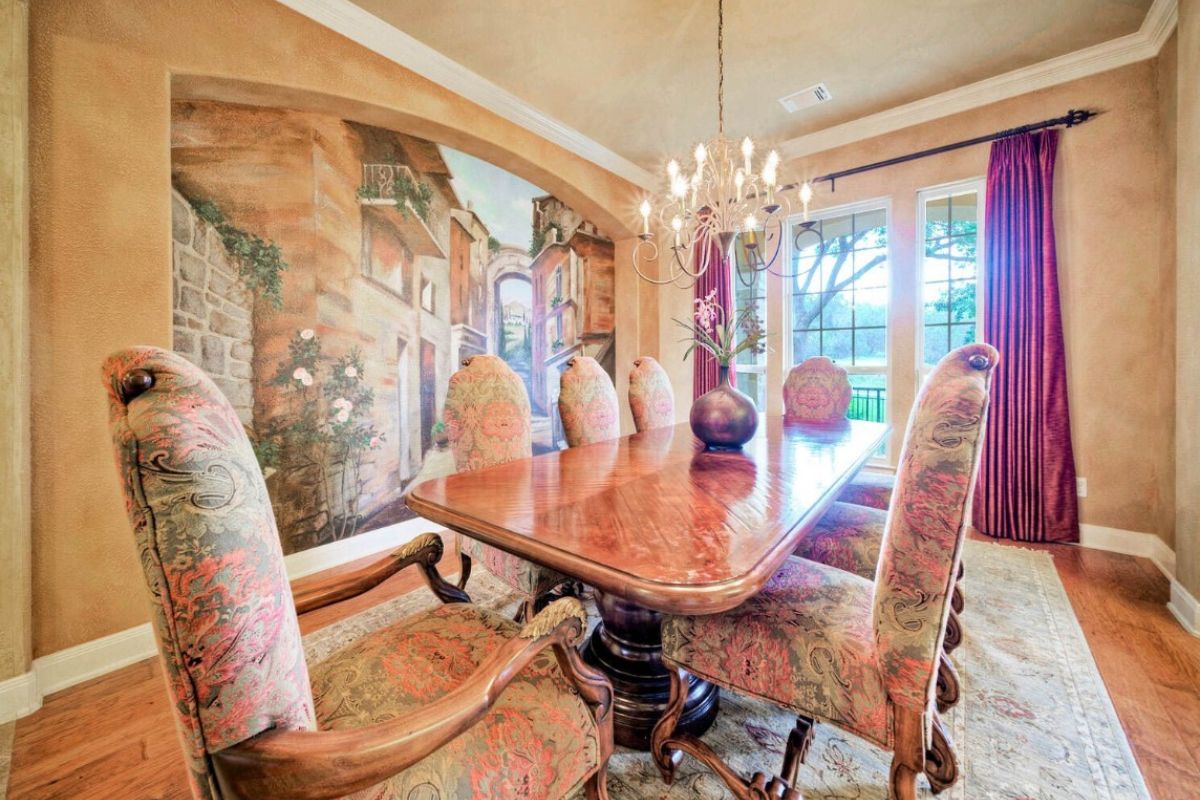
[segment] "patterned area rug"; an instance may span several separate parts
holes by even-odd
[[[969,541],[966,553],[966,640],[954,655],[962,683],[962,702],[947,718],[960,760],[960,781],[940,797],[958,800],[1140,800],[1150,798],[1067,596],[1047,553]],[[861,740],[822,725],[798,781],[807,799],[885,800],[890,755]],[[786,738],[795,718],[772,706],[723,693],[718,721],[704,738],[741,773],[779,772]],[[613,800],[716,800],[731,797],[721,782],[686,756],[674,787],[665,787],[648,755],[619,749],[611,761],[609,787]],[[428,591],[421,589],[311,634],[304,642],[312,664],[365,633],[437,603]],[[476,602],[509,612],[515,608],[514,596],[486,573],[473,575],[468,588]],[[922,796],[931,797],[922,780]]]

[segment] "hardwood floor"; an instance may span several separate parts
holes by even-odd
[[[1169,583],[1148,560],[1074,547],[1021,545],[1051,552],[1148,785],[1156,800],[1194,800],[1200,783],[1200,640],[1185,633],[1165,609]],[[157,659],[150,659],[46,698],[42,710],[17,722],[9,800],[112,798],[190,800],[171,713]],[[306,633],[423,584],[418,572],[409,569],[363,597],[301,617],[301,627]],[[457,571],[458,557],[450,547],[441,568],[445,575]],[[972,602],[986,602],[986,598],[970,596],[968,575],[967,615]]]

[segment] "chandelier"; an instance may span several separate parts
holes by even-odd
[[[806,219],[813,191],[809,183],[781,185],[779,178],[779,154],[773,150],[756,163],[754,142],[748,135],[738,144],[726,137],[724,122],[724,0],[718,0],[717,51],[717,138],[697,145],[690,159],[669,161],[666,167],[667,190],[664,196],[644,199],[640,207],[641,222],[640,233],[632,256],[634,269],[643,280],[660,285],[672,283],[688,288],[720,258],[733,259],[735,241],[743,248],[741,264],[751,277],[764,271],[790,278],[774,268],[781,254],[787,220],[793,211],[788,194],[795,189],[806,220],[799,225],[796,237],[816,236],[819,250],[824,251],[822,237]],[[660,278],[647,275],[641,268],[658,260]],[[741,267],[736,272],[745,280]]]

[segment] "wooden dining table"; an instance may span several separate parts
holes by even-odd
[[[885,424],[849,420],[828,424],[790,422],[780,417],[763,417],[755,437],[739,450],[705,450],[686,423],[426,481],[412,489],[407,502],[415,513],[460,533],[558,571],[592,587],[601,620],[584,646],[584,658],[607,674],[613,682],[615,739],[625,746],[647,750],[651,731],[667,704],[669,679],[661,660],[660,622],[663,614],[704,615],[732,609],[761,590],[848,482],[880,447],[889,429]],[[718,710],[718,688],[693,676],[680,729],[698,734],[709,728]]]

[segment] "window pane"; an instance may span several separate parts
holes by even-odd
[[[886,420],[886,378],[882,375],[851,375],[850,380],[852,388],[852,398],[848,416],[853,419],[882,422]]]
[[[924,276],[926,281],[941,280],[947,280],[949,276],[949,240],[945,238],[939,238],[925,242]]]
[[[952,199],[951,234],[967,234],[974,236],[977,231],[978,210],[977,195],[974,191],[967,193],[955,195]]]
[[[845,364],[850,364],[852,360],[852,332],[848,330],[837,330],[833,331],[825,330],[822,336],[822,354],[835,361]]]
[[[856,328],[871,326],[877,326],[882,327],[886,325],[887,317],[888,289],[884,288],[870,289],[856,290],[854,294],[855,311],[854,318],[854,324]]]
[[[821,335],[819,331],[810,331],[808,332],[798,332],[794,334],[793,345],[793,359],[797,364],[812,356],[821,355],[821,348],[820,341]]]
[[[976,316],[976,285],[975,281],[963,282],[956,281],[951,284],[948,296],[942,299],[942,308],[948,311],[951,322],[969,322],[974,323]]]
[[[951,345],[955,348],[972,343],[976,341],[976,326],[973,324],[956,324],[951,327]]]
[[[950,284],[946,282],[927,282],[923,287],[924,322],[929,323],[947,323],[949,319],[947,304]]]
[[[923,357],[925,365],[930,366],[934,365],[949,351],[948,342],[949,325],[926,325],[924,331],[924,352]]]
[[[855,281],[856,286],[863,288],[885,287],[887,283],[887,247],[874,247],[860,250],[855,253],[854,274],[858,275]]]
[[[882,366],[886,364],[886,333],[883,328],[876,329],[856,329],[854,347],[855,351],[854,366]]]
[[[823,328],[850,328],[853,324],[853,309],[854,303],[851,291],[846,291],[823,295],[825,304],[821,316]]]
[[[929,201],[926,205],[926,222],[925,239],[947,236],[949,228],[949,198],[944,197]]]
[[[798,330],[806,330],[820,327],[820,295],[816,294],[793,295],[793,329]]]

